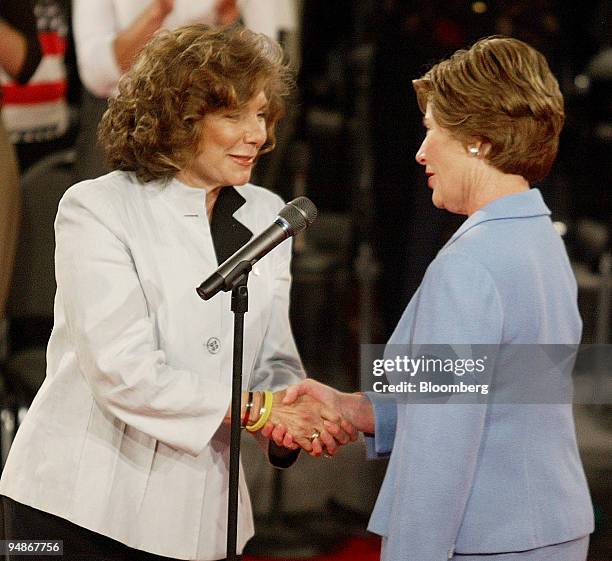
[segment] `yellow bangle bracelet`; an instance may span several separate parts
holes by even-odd
[[[250,432],[255,432],[261,429],[265,425],[269,418],[271,414],[272,407],[273,401],[273,393],[270,391],[264,391],[264,401],[263,405],[260,409],[260,416],[258,420],[252,425],[247,425],[246,430]]]

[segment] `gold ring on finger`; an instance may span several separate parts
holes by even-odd
[[[316,439],[320,437],[320,433],[319,431],[315,429],[311,436],[310,436],[309,440],[312,442]]]

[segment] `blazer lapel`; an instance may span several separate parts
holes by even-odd
[[[218,264],[222,263],[248,242],[253,236],[253,232],[234,217],[234,213],[247,202],[244,198],[232,185],[221,188],[214,206],[211,221],[211,233]]]

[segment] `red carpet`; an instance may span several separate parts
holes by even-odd
[[[371,537],[354,537],[349,539],[334,552],[322,556],[312,557],[307,561],[379,561],[380,557],[380,539],[373,536]],[[244,556],[242,561],[261,561],[269,558],[249,556]]]
[[[350,538],[334,552],[321,556],[313,557],[303,561],[380,561],[380,538],[373,536],[368,537],[354,537]],[[588,559],[590,561],[608,561],[612,558],[610,546],[610,542],[606,544],[600,542],[595,538],[591,543]],[[243,557],[243,561],[289,561],[290,558],[277,558],[257,557],[248,555]],[[602,548],[605,548],[606,554]]]

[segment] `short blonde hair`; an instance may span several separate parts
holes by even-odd
[[[158,33],[144,48],[131,68],[121,79],[118,86],[118,95],[109,101],[109,106],[100,123],[99,139],[106,153],[107,160],[113,169],[134,171],[142,182],[170,178],[189,165],[197,153],[200,140],[202,118],[208,113],[241,107],[260,91],[264,91],[268,100],[266,120],[267,139],[259,154],[271,151],[275,144],[274,126],[284,113],[284,99],[293,85],[291,73],[283,60],[283,52],[279,45],[262,34],[258,34],[239,26],[213,29],[200,23]]]
[[[489,163],[503,172],[522,176],[531,183],[542,180],[549,172],[558,150],[559,137],[564,121],[564,103],[558,84],[542,54],[527,44],[517,39],[496,36],[481,39],[468,50],[459,50],[448,59],[436,64],[421,78],[413,81],[419,105],[423,113],[430,102],[433,116],[437,123],[466,145],[479,139],[490,143],[491,148],[486,157]]]

